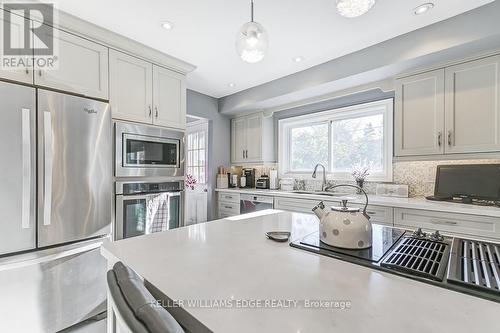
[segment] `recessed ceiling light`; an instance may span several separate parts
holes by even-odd
[[[415,8],[414,13],[416,15],[420,15],[425,13],[434,7],[434,4],[432,3],[425,3]]]
[[[174,26],[172,25],[174,24],[168,21],[163,21],[161,24],[162,27],[167,30],[172,30]]]
[[[235,87],[235,83],[230,83],[229,82],[228,87],[232,88]]]
[[[305,58],[301,56],[297,56],[297,57],[292,58],[293,61],[298,63],[299,62],[303,61],[304,59]]]

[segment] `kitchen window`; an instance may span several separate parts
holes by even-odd
[[[279,156],[280,174],[289,176],[298,175],[310,175],[316,164],[321,163],[326,167],[330,179],[339,180],[353,180],[351,174],[354,168],[370,167],[369,181],[392,181],[393,113],[393,99],[379,101],[285,119],[279,120]]]

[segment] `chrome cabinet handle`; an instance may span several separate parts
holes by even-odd
[[[442,132],[439,131],[438,134],[438,146],[440,147],[442,144]]]
[[[229,206],[223,206],[227,209],[233,209],[233,207]]]
[[[38,70],[39,77],[42,77],[42,70]]]
[[[431,220],[432,225],[433,224],[446,225],[457,225],[458,223],[459,222],[452,221],[440,220],[436,220],[435,219]]]
[[[24,229],[29,229],[30,227],[31,206],[32,198],[32,177],[33,163],[32,159],[31,136],[31,110],[26,108],[21,109],[22,115],[22,172],[23,176],[22,183],[22,216],[21,227]]]
[[[43,131],[44,135],[44,196],[43,200],[44,204],[44,214],[43,225],[51,225],[51,216],[52,182],[52,163],[53,165],[52,156],[53,153],[52,148],[52,137],[51,114],[50,110],[43,113],[43,119],[44,127]]]
[[[25,72],[28,76],[29,75],[29,71],[27,67],[25,70]]]
[[[155,117],[158,118],[158,109],[155,105]]]
[[[245,157],[245,150],[242,151],[243,157],[244,159]]]
[[[152,115],[152,110],[151,106],[148,106],[149,112],[149,116],[151,119]]]
[[[452,131],[448,131],[447,136],[448,145],[451,146],[452,146]]]

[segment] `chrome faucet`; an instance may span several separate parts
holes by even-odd
[[[323,175],[322,186],[322,190],[323,192],[326,191],[327,186],[326,177],[326,169],[324,165],[318,163],[315,167],[314,170],[313,175],[312,173],[312,178],[316,178],[317,176],[317,169],[320,165],[323,169]]]

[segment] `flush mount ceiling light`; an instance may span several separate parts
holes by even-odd
[[[375,4],[375,0],[336,0],[337,8],[338,12],[343,16],[349,18],[354,18],[362,15],[369,11],[373,6]]]
[[[167,21],[163,21],[162,23],[161,21],[161,25],[164,29],[168,30],[172,30],[173,28],[173,24],[171,22]]]
[[[291,59],[293,60],[291,61],[298,62],[296,63],[301,62],[304,60],[304,57],[301,56],[298,56]]]
[[[235,87],[235,83],[228,83],[228,87],[232,88]]]
[[[416,15],[420,15],[425,13],[434,7],[434,4],[432,3],[425,3],[415,8],[414,13]]]
[[[251,21],[243,25],[239,30],[236,41],[236,51],[242,60],[249,63],[256,63],[262,60],[265,56],[268,46],[268,37],[266,32],[262,25],[254,21],[254,5],[252,0],[251,3]]]

